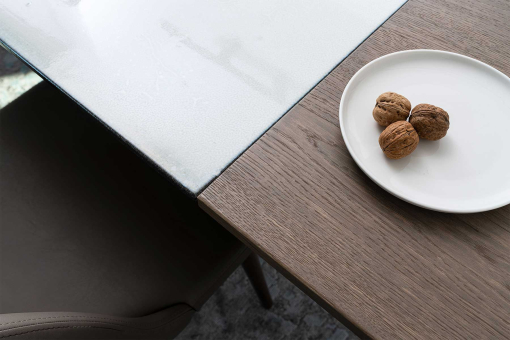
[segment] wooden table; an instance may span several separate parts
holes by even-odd
[[[318,302],[361,336],[376,339],[510,339],[510,206],[484,213],[461,215],[433,212],[406,203],[389,194],[375,184],[357,167],[346,148],[339,129],[338,108],[343,89],[356,71],[375,58],[400,50],[423,48],[453,51],[476,58],[510,75],[510,2],[506,0],[410,0],[268,131],[199,196],[199,204],[209,213]]]

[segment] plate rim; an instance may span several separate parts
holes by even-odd
[[[398,198],[404,201],[419,207],[435,211],[446,213],[453,213],[462,214],[483,212],[493,210],[510,204],[510,196],[506,199],[499,203],[478,208],[473,208],[443,209],[440,207],[420,203],[412,200],[412,198],[405,197],[400,193],[387,187],[379,181],[365,168],[363,164],[354,152],[345,133],[345,129],[342,121],[345,101],[344,96],[348,92],[354,81],[363,71],[371,65],[384,59],[393,57],[402,54],[425,53],[454,56],[462,59],[466,59],[492,71],[503,77],[510,83],[510,77],[497,69],[479,60],[458,53],[440,50],[428,49],[411,49],[390,53],[377,58],[364,65],[350,78],[342,93],[339,106],[339,123],[343,139],[351,156],[359,168],[374,182],[381,188]]]

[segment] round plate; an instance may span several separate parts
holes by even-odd
[[[429,50],[413,50],[390,54],[370,62],[356,73],[345,88],[341,101],[339,117],[342,134],[348,149],[355,161],[366,174],[380,186],[401,199],[422,207],[443,212],[468,213],[490,210],[510,203],[510,78],[486,64],[468,57],[449,52]],[[399,93],[409,99],[413,107],[421,103],[433,104],[449,112],[450,127],[446,136],[438,141],[420,140],[417,148],[411,155],[399,160],[392,160],[385,157],[378,144],[378,138],[384,128],[379,126],[371,116],[377,96],[388,91]]]

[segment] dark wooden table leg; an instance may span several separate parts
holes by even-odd
[[[258,257],[255,253],[251,253],[248,257],[243,263],[243,267],[248,277],[260,300],[263,307],[267,309],[271,308],[273,304],[272,298],[270,294],[260,262]]]

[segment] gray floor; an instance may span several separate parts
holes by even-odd
[[[241,267],[236,270],[233,274],[211,298],[194,318],[190,324],[177,339],[222,339],[226,340],[243,339],[318,339],[351,340],[357,338],[307,296],[275,270],[264,262],[263,267],[275,303],[271,310],[265,310],[259,304],[258,299]]]
[[[265,310],[260,306],[257,298],[242,269],[236,270],[233,274],[194,317],[188,327],[179,335],[178,339],[183,340],[194,339],[198,340],[209,339],[235,340],[240,339],[343,339],[357,339],[355,336],[291,283],[267,264],[262,263],[275,304],[271,310]],[[0,46],[0,109],[40,81],[41,79],[20,62],[15,56],[6,52]]]

